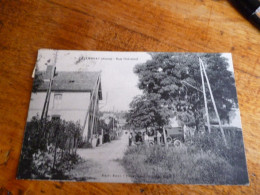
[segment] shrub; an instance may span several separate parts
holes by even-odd
[[[43,123],[38,117],[34,117],[31,121],[27,123],[25,133],[23,145],[17,177],[20,178],[33,178],[38,179],[47,178],[66,178],[65,173],[72,168],[72,165],[76,163],[79,158],[76,154],[77,146],[81,139],[81,129],[78,123],[68,122],[63,120],[47,121],[43,124]]]
[[[247,172],[243,148],[242,136],[242,132],[237,131],[226,135],[229,145],[228,149],[223,143],[222,138],[218,133],[212,137],[216,139],[211,138],[212,134],[194,138],[191,143],[178,148],[172,147],[167,148],[156,145],[151,147],[145,146],[129,147],[125,154],[122,163],[128,172],[134,179],[135,182],[148,183],[174,183],[197,184],[242,184],[247,182],[248,180]]]

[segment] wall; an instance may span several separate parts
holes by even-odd
[[[81,125],[83,125],[86,114],[90,100],[90,93],[88,92],[52,92],[51,94],[48,114],[51,118],[52,115],[60,115],[62,120],[63,119],[67,121],[75,121],[73,122],[79,121]],[[46,92],[40,92],[36,93],[32,93],[31,98],[28,114],[27,121],[30,121],[32,117],[37,115],[38,114],[40,118],[41,116],[42,110],[43,108],[46,95]],[[60,94],[63,96],[62,97],[58,103],[54,98],[54,94]]]

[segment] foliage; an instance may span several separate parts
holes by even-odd
[[[128,112],[126,116],[127,120],[127,123],[137,128],[146,128],[150,126],[163,126],[163,124],[167,123],[169,118],[169,111],[167,107],[164,107],[159,104],[157,98],[157,94],[150,94],[148,95],[136,96],[130,105],[130,109],[129,114]]]
[[[34,79],[32,88],[32,92],[35,93],[36,93],[40,85],[42,85],[44,81],[43,82],[43,77],[42,73],[41,73],[37,71],[35,71]]]
[[[225,131],[230,131],[227,137],[231,147],[225,147],[218,132],[216,134],[219,138],[214,141],[220,143],[215,143],[207,148],[208,142],[205,135],[201,143],[205,143],[204,147],[196,141],[191,144],[184,145],[178,148],[172,147],[167,148],[156,145],[148,147],[145,144],[137,147],[129,147],[125,154],[122,162],[129,175],[133,177],[135,182],[154,183],[172,183],[199,184],[244,184],[248,182],[248,179],[242,139],[242,131],[227,130]],[[214,147],[214,144],[218,144],[218,147]]]
[[[27,123],[22,151],[20,159],[20,163],[19,167],[18,176],[20,178],[55,178],[59,176],[64,177],[64,173],[70,169],[71,165],[75,163],[77,158],[76,151],[78,144],[82,138],[81,137],[81,128],[79,123],[69,122],[62,120],[58,120],[46,121],[44,124],[38,117],[34,117],[31,121]]]
[[[225,127],[223,128],[225,133],[228,145],[227,148],[225,145],[219,128],[215,127],[212,127],[212,131],[211,134],[206,134],[203,136],[197,136],[193,137],[191,141],[186,141],[186,145],[190,145],[189,149],[191,153],[198,150],[207,152],[213,152],[217,155],[220,156],[233,165],[238,165],[238,167],[244,167],[246,171],[246,161],[244,153],[244,146],[243,141],[242,132],[240,128],[232,127]]]
[[[189,54],[157,53],[152,55],[152,59],[147,61],[146,63],[137,65],[134,70],[139,78],[139,82],[138,86],[143,92],[143,96],[136,97],[130,105],[131,109],[128,115],[128,121],[140,126],[144,127],[148,125],[157,123],[157,126],[167,125],[170,117],[174,115],[181,121],[188,126],[195,126],[198,131],[203,121],[204,108],[203,95],[199,90],[201,89],[201,79],[198,56],[206,63],[206,71],[209,79],[220,117],[222,120],[229,121],[229,113],[232,107],[237,105],[237,101],[235,85],[233,75],[228,69],[228,64],[225,58],[222,57],[221,54]],[[214,112],[212,102],[208,101],[210,115]],[[207,95],[209,98],[209,92],[207,87]],[[143,103],[147,100],[146,104]],[[146,117],[142,115],[148,115]]]
[[[117,127],[118,122],[115,117],[109,117],[108,129],[110,130],[114,128],[118,128]]]
[[[108,122],[106,122],[106,120],[101,117],[99,121],[99,129],[103,129],[105,131],[109,133],[110,131],[111,133],[113,129],[114,128],[112,127],[117,128],[118,124],[118,120],[114,117],[110,116],[108,118]]]
[[[205,110],[202,90],[201,75],[199,65],[199,57],[203,60],[212,91],[215,100],[219,115],[222,121],[229,122],[229,117],[233,107],[237,107],[237,101],[235,85],[233,74],[228,69],[228,64],[225,58],[220,54],[189,54],[155,53],[146,63],[137,65],[134,70],[139,78],[139,82],[138,86],[143,92],[143,96],[138,96],[130,103],[130,111],[126,116],[127,122],[135,127],[145,128],[151,126],[161,126],[168,125],[170,118],[174,116],[184,125],[191,127],[195,127],[197,133],[193,136],[186,139],[184,144],[180,148],[170,147],[162,147],[157,145],[149,147],[145,146],[133,147],[129,147],[124,156],[123,163],[130,176],[133,176],[136,182],[158,183],[215,184],[244,184],[248,182],[248,177],[241,129],[229,128],[224,129],[228,145],[226,148],[219,128],[212,127],[211,134],[207,134],[207,131],[202,131],[205,127],[204,122],[204,116]],[[206,87],[206,93],[208,104],[210,118],[216,118],[212,102],[210,98],[208,87]]]

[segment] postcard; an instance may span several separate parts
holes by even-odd
[[[35,70],[33,74],[34,79],[17,176],[21,179],[76,181],[118,183],[146,183],[179,184],[227,185],[245,185],[249,183],[240,116],[231,53],[176,53],[154,52],[119,52],[79,51],[39,49]]]

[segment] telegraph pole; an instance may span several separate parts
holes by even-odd
[[[46,122],[48,114],[49,104],[51,94],[51,90],[53,82],[53,79],[55,75],[56,67],[57,53],[58,51],[55,52],[54,65],[53,63],[52,68],[50,76],[49,86],[47,90],[46,96],[43,109],[42,111],[41,120],[42,122],[44,119],[44,123]]]
[[[222,127],[219,115],[217,109],[215,102],[214,97],[212,93],[211,87],[208,79],[207,74],[205,70],[205,67],[203,62],[199,57],[199,59],[201,63],[200,63],[206,79],[210,94],[214,109],[215,112],[218,120],[219,125],[222,135],[225,145],[227,146],[227,143],[223,128]]]
[[[92,141],[93,135],[94,128],[96,127],[97,124],[96,121],[97,110],[96,105],[98,101],[98,93],[100,81],[101,77],[100,79],[100,75],[99,74],[97,84],[93,92],[94,96],[93,95],[94,106],[93,111],[91,129],[90,138]],[[95,127],[94,127],[94,123],[95,123]]]
[[[113,107],[113,112],[112,125],[113,126],[112,129],[114,132],[114,119],[115,115],[114,110],[114,105]]]
[[[211,132],[211,130],[209,116],[207,102],[205,87],[204,80],[204,76],[202,70],[201,59],[199,58],[200,71],[201,75],[202,84],[203,90],[204,101],[206,113],[207,122],[208,126],[208,130],[210,134]]]

